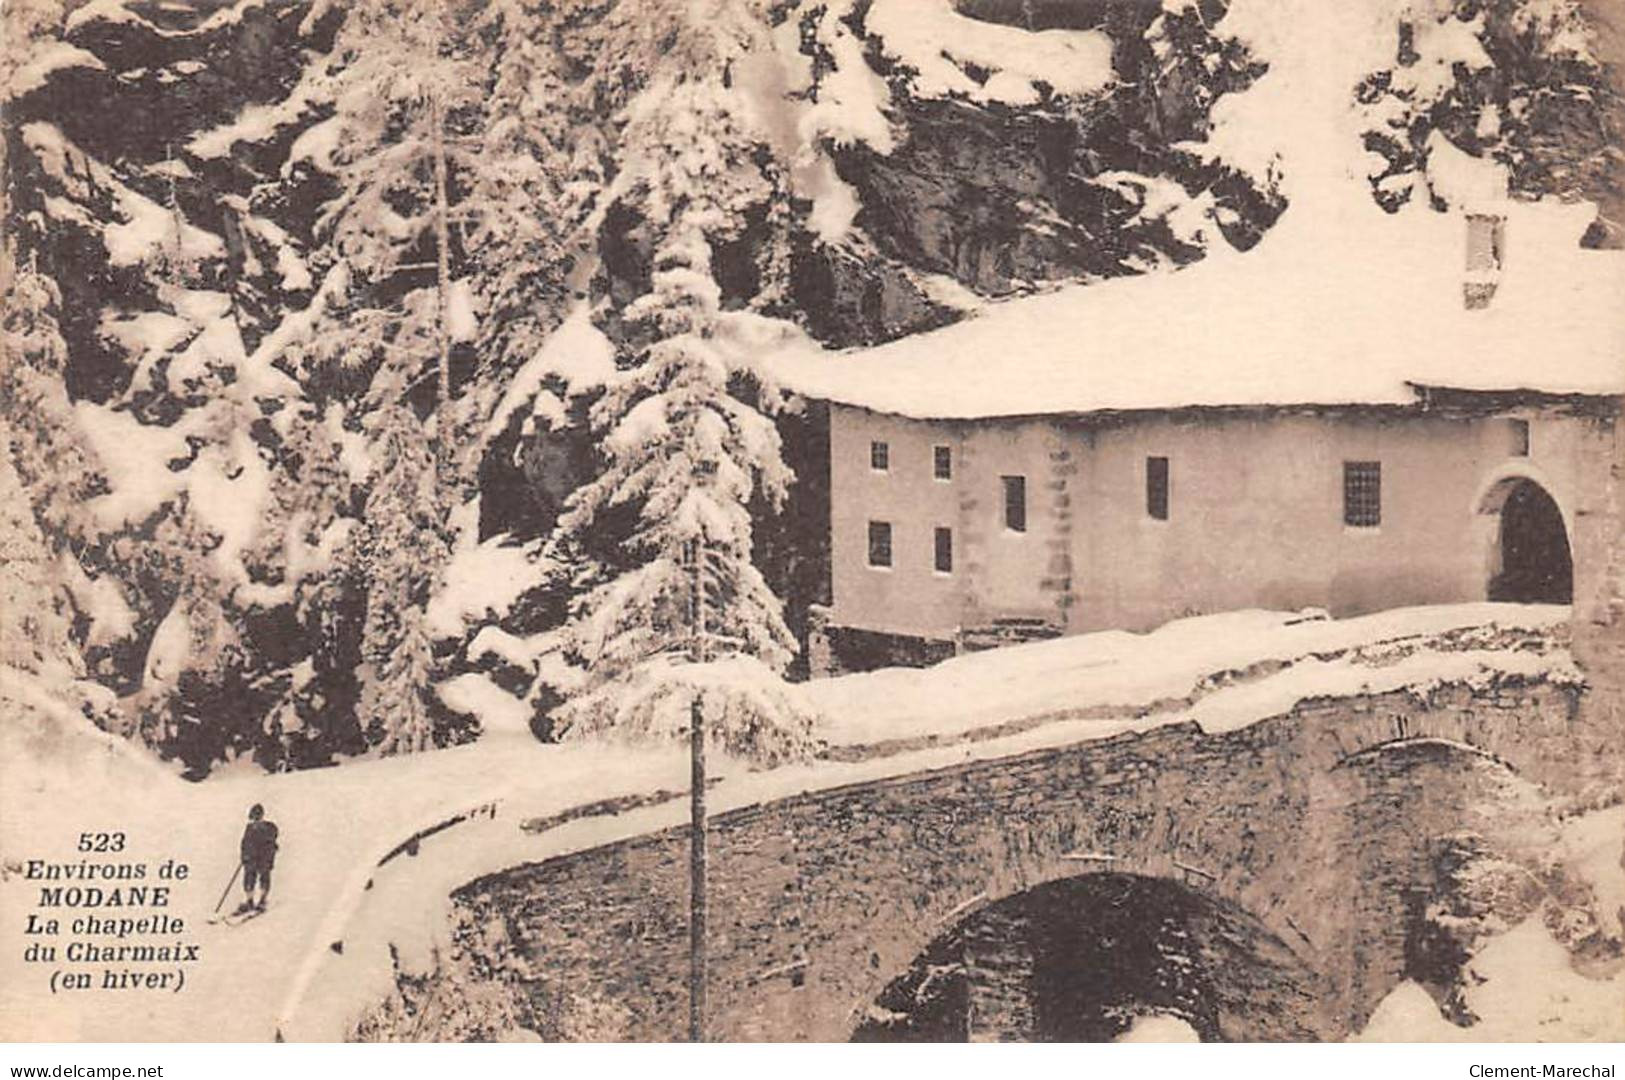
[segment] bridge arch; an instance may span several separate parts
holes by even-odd
[[[1311,960],[1244,907],[1188,880],[1107,870],[1047,880],[970,911],[941,931],[858,1015],[853,1041],[1112,1041],[1148,1017],[1174,1017],[1205,1041],[1314,1040],[1334,1035],[1324,1016],[1325,980]]]
[[[1523,465],[1500,470],[1482,489],[1475,502],[1478,542],[1482,555],[1486,598],[1493,601],[1567,604],[1573,601],[1572,517],[1553,493],[1552,484],[1533,466]]]

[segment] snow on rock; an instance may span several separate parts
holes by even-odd
[[[1420,691],[1448,683],[1478,687],[1505,676],[1542,677],[1577,683],[1583,678],[1572,662],[1563,656],[1478,650],[1463,650],[1442,655],[1425,650],[1394,663],[1375,668],[1346,656],[1331,661],[1302,659],[1287,670],[1256,682],[1226,687],[1199,700],[1187,715],[1209,733],[1219,733],[1243,728],[1263,717],[1286,713],[1306,698],[1379,694],[1405,689]]]
[[[158,626],[150,643],[143,669],[144,682],[148,685],[174,686],[186,667],[191,655],[191,624],[181,603],[175,603]]]
[[[1625,1030],[1625,974],[1595,979],[1574,971],[1568,951],[1550,935],[1537,915],[1489,941],[1472,959],[1462,1002],[1478,1021],[1461,1028],[1446,1020],[1431,997],[1415,982],[1404,981],[1380,1003],[1364,1029],[1351,1042],[1553,1042],[1618,1041]]]
[[[487,428],[488,437],[500,433],[518,409],[530,404],[538,417],[545,417],[551,424],[564,420],[562,403],[542,386],[549,377],[563,380],[569,394],[581,393],[603,384],[615,375],[614,344],[593,324],[589,307],[583,304],[576,307],[543,343],[537,354],[515,373]]]
[[[90,508],[104,528],[113,529],[138,522],[154,513],[164,502],[178,496],[185,486],[185,475],[168,467],[169,461],[185,461],[191,457],[187,439],[193,425],[185,417],[170,427],[143,424],[129,412],[115,410],[85,400],[74,404],[75,417],[107,479],[110,492],[90,500]]]
[[[90,622],[86,643],[91,646],[105,645],[128,638],[135,630],[136,614],[127,601],[116,577],[110,573],[91,578],[72,554],[64,552],[59,558],[64,580],[77,608]]]
[[[1470,959],[1464,976],[1463,1006],[1477,1020],[1464,1028],[1445,1020],[1436,1001],[1418,984],[1405,980],[1384,998],[1354,1041],[1527,1042],[1619,1041],[1625,1034],[1625,971],[1584,974],[1576,970],[1570,953],[1545,926],[1540,911],[1489,941]],[[1621,866],[1625,842],[1625,805],[1580,814],[1563,823],[1557,855],[1567,872],[1592,886],[1596,911],[1605,933],[1618,938],[1621,912],[1625,907],[1625,867]]]
[[[163,34],[162,30],[128,8],[124,0],[90,0],[70,13],[64,25],[65,31],[70,34],[93,22],[139,25],[157,34]]]
[[[847,24],[854,0],[836,0],[816,10],[818,38],[827,50],[835,66],[818,81],[816,98],[804,110],[797,125],[802,143],[811,146],[826,138],[838,145],[864,144],[881,155],[890,154],[897,144],[886,115],[892,101],[887,83],[869,67],[864,55],[865,45]],[[797,54],[800,48],[799,37],[777,38],[780,54]],[[804,77],[810,82],[810,69]]]
[[[445,570],[442,588],[432,596],[426,609],[425,624],[436,638],[461,638],[467,624],[500,618],[519,596],[542,581],[548,568],[540,555],[541,541],[519,546],[509,543],[506,536],[497,536],[477,545],[457,548]]]
[[[1434,193],[1453,207],[1469,210],[1499,208],[1506,202],[1508,190],[1508,169],[1492,159],[1474,157],[1459,149],[1436,129],[1428,139],[1427,176]]]
[[[75,68],[105,71],[105,65],[92,53],[64,41],[52,41],[42,45],[13,73],[8,89],[10,97],[17,98],[42,88],[55,72]]]
[[[1113,79],[1111,38],[1100,31],[1052,30],[1033,32],[960,15],[951,0],[875,0],[865,19],[866,26],[888,56],[913,69],[912,91],[923,98],[960,95],[975,101],[1020,106],[1040,101],[1040,82],[1061,95],[1085,95],[1104,89]],[[986,75],[980,79],[972,75],[971,67]]]
[[[479,720],[483,733],[511,733],[528,732],[532,709],[530,705],[499,687],[486,676],[478,673],[466,673],[457,676],[440,685],[437,691],[442,702],[454,712],[472,716]]]
[[[325,99],[314,88],[314,80],[302,80],[286,98],[270,104],[250,103],[230,122],[200,133],[187,144],[187,149],[197,157],[208,159],[225,157],[239,141],[254,144],[266,142],[281,129],[297,123]]]

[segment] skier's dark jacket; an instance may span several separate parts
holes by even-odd
[[[274,823],[264,820],[250,821],[244,830],[240,847],[242,864],[261,868],[271,869],[276,855],[278,830]]]

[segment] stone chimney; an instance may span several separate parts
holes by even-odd
[[[1481,212],[1466,214],[1467,235],[1464,286],[1464,305],[1469,311],[1487,308],[1496,292],[1505,255],[1505,216]]]

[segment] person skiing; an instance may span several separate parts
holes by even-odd
[[[234,914],[264,912],[271,882],[271,873],[278,847],[278,830],[276,824],[264,819],[264,807],[256,802],[248,811],[248,822],[241,838],[240,851],[245,899]],[[260,891],[259,900],[255,901],[253,895],[257,885]]]

